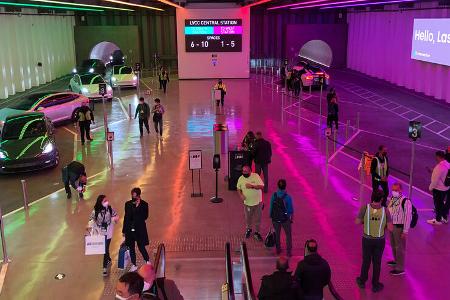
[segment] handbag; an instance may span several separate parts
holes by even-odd
[[[100,235],[97,234],[93,235],[86,235],[85,238],[85,255],[101,255],[105,254],[106,250],[106,236],[104,235]]]
[[[118,268],[122,270],[126,269],[131,262],[130,253],[129,248],[124,244],[126,243],[122,243],[119,250],[118,259]]]
[[[276,238],[275,233],[272,227],[273,226],[271,226],[268,233],[267,234],[265,238],[264,243],[265,247],[270,248],[274,247],[276,243]]]

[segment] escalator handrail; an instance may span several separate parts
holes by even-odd
[[[233,300],[235,299],[234,288],[232,265],[231,251],[231,247],[230,242],[227,242],[226,245],[225,249],[226,269],[226,282],[228,286],[228,298],[229,300]]]
[[[342,296],[340,296],[340,295],[336,290],[334,286],[331,281],[330,281],[328,285],[329,290],[332,295],[333,296],[335,300],[343,300]]]
[[[249,262],[248,256],[247,247],[245,242],[241,242],[241,256],[243,267],[243,275],[245,276],[245,280],[246,292],[245,290],[246,295],[245,299],[252,300],[256,300],[255,292],[254,291]]]
[[[162,243],[158,245],[157,252],[154,261],[154,268],[155,270],[156,278],[165,278],[165,268],[166,264],[165,247],[163,243]]]

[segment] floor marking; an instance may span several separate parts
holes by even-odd
[[[411,144],[411,140],[409,140],[398,138],[393,137],[386,135],[361,129],[361,131],[366,133],[375,135],[391,139],[395,141],[399,141]],[[419,143],[416,142],[416,145],[436,151],[443,150],[439,148],[434,148],[434,147],[426,145]]]
[[[345,147],[346,146],[351,142],[357,137],[357,135],[362,131],[358,129],[343,145],[328,158],[328,162],[331,162],[338,153],[342,151]]]
[[[78,138],[77,140],[78,135],[77,133],[71,130],[65,126],[62,128],[64,129],[70,133],[73,134],[74,138],[74,142],[73,155],[73,161],[77,160],[76,159],[77,155]]]
[[[3,263],[1,268],[0,275],[0,294],[1,294],[3,287],[6,276],[6,274],[8,267],[9,263],[5,263],[4,265]]]
[[[117,98],[119,102],[120,106],[121,107],[123,112],[129,121],[131,118],[131,117],[126,110],[122,101],[121,98]]]
[[[115,121],[111,123],[108,123],[108,126],[114,125],[124,121],[126,121],[129,119],[120,119],[122,120]],[[96,131],[102,128],[104,128],[104,125],[100,125],[102,126],[99,126],[91,130],[91,132]]]
[[[72,130],[71,130],[65,126],[63,127],[62,128],[74,135],[77,135],[77,132],[75,132]]]
[[[446,128],[438,132],[438,134],[440,134],[448,129],[449,126],[446,127]]]
[[[433,121],[425,125],[422,126],[426,127],[434,123],[436,123],[436,120],[433,120]],[[428,129],[428,128],[427,127],[427,129]]]

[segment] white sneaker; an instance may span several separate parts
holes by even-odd
[[[132,265],[130,269],[129,268],[129,272],[134,272],[138,269],[136,265]]]
[[[448,219],[442,218],[441,221],[443,224],[448,224]]]
[[[435,219],[430,219],[432,220],[427,220],[427,223],[433,225],[442,225],[442,222],[438,221]]]
[[[145,264],[149,265],[153,264],[149,261],[145,261]]]

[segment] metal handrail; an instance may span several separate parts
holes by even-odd
[[[340,295],[336,290],[334,286],[331,281],[330,281],[328,285],[329,290],[332,295],[333,296],[335,300],[343,300],[343,297],[341,296]]]
[[[230,300],[234,300],[235,298],[234,290],[233,273],[232,268],[231,247],[230,242],[227,242],[225,248],[226,277],[226,282],[228,289],[228,299]]]
[[[165,247],[163,243],[162,243],[158,245],[157,252],[155,256],[154,263],[154,267],[157,280],[159,278],[165,278],[165,268],[166,264]]]
[[[248,257],[247,247],[245,242],[241,242],[241,261],[243,265],[243,272],[245,287],[245,291],[244,298],[248,300],[254,300],[258,299],[256,298],[253,286],[250,267]]]

